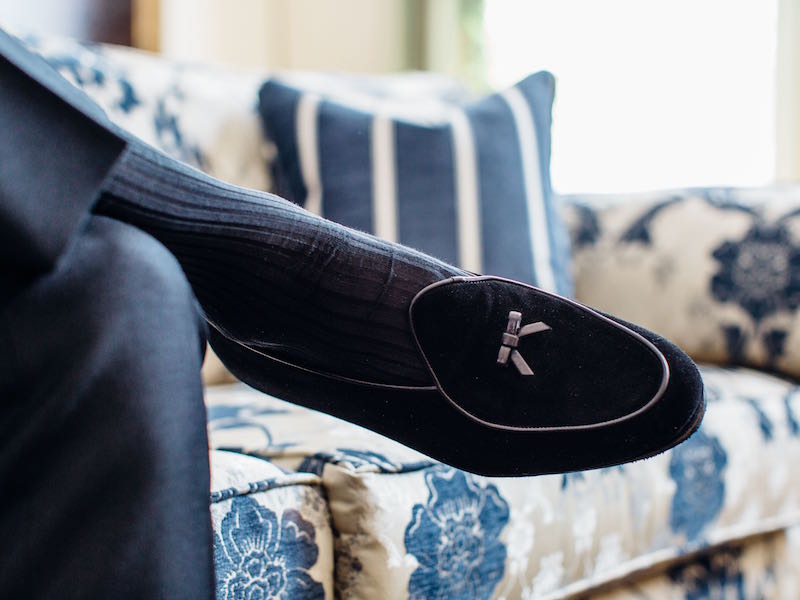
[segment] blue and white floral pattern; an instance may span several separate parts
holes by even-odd
[[[789,231],[783,224],[771,226],[756,224],[741,239],[725,241],[713,250],[712,255],[719,264],[719,269],[711,280],[711,294],[721,302],[735,302],[744,308],[754,321],[758,321],[780,310],[795,311],[800,305],[800,246],[796,246]]]
[[[603,594],[591,594],[592,600],[703,600],[794,599],[800,597],[797,576],[798,560],[786,559],[798,547],[788,548],[786,533],[777,533],[758,538],[742,545],[723,546],[700,556],[671,568],[665,574],[637,580]]]
[[[201,169],[208,168],[207,160],[203,151],[184,131],[181,125],[180,109],[186,102],[185,95],[180,86],[179,69],[176,69],[168,85],[154,96],[143,101],[135,87],[134,76],[124,67],[116,64],[105,55],[100,47],[74,44],[59,51],[44,51],[44,58],[69,81],[84,91],[106,110],[109,118],[122,126],[132,128],[135,133],[173,157]],[[33,48],[37,48],[38,43],[35,38],[28,42]],[[151,125],[143,130],[139,123],[149,121]]]
[[[671,196],[664,200],[658,201],[654,206],[650,207],[634,220],[620,236],[619,241],[626,243],[640,243],[646,246],[652,246],[653,242],[652,225],[662,211],[681,201],[680,196]]]
[[[716,553],[707,555],[686,565],[681,565],[668,571],[671,580],[683,588],[686,600],[707,600],[711,598],[745,600],[744,576],[739,560],[741,549],[725,548]]]
[[[412,511],[412,519],[405,531],[404,542],[407,551],[415,556],[420,564],[409,580],[408,588],[410,599],[488,599],[504,572],[506,549],[498,537],[509,520],[509,507],[493,484],[480,485],[479,479],[454,469],[438,468],[427,471],[425,478],[429,496],[426,504],[416,504]]]
[[[68,39],[45,36],[26,36],[25,41],[31,49],[39,53],[69,81],[86,92],[106,113],[112,122],[166,153],[193,166],[234,184],[265,190],[269,189],[268,166],[265,156],[266,145],[255,110],[259,86],[268,75],[252,71],[214,68],[176,62],[130,48],[82,43]]]
[[[800,437],[800,386],[795,386],[785,395],[784,400],[785,412],[790,434],[797,437]]]
[[[309,575],[308,570],[316,562],[318,553],[313,526],[299,513],[292,509],[284,511],[279,520],[275,512],[261,505],[249,496],[239,496],[232,500],[230,510],[222,521],[220,534],[215,536],[214,551],[218,600],[267,600],[324,599],[324,587]]]
[[[101,54],[95,53],[89,48],[82,47],[81,60],[78,55],[69,53],[51,55],[46,60],[64,77],[88,93],[103,96],[107,105],[114,110],[127,114],[142,104],[133,86],[124,71],[110,67],[102,62]]]
[[[368,471],[382,473],[399,473],[412,471],[431,466],[435,463],[431,459],[411,462],[400,462],[392,460],[384,454],[373,451],[348,448],[338,448],[331,452],[319,452],[306,457],[296,469],[301,472],[307,472],[322,475],[325,465],[329,464],[342,465],[358,471]]]
[[[271,431],[266,424],[270,416],[283,415],[289,412],[284,408],[278,408],[262,403],[255,402],[246,404],[211,404],[207,406],[207,428],[210,435],[226,430],[241,432],[240,436],[242,443],[246,438],[245,430],[253,430],[258,432],[264,440],[259,443],[264,447],[273,449],[286,446],[286,442],[279,444],[274,441]],[[244,446],[223,446],[227,449],[237,449],[242,450]],[[217,445],[217,448],[222,448],[222,445]],[[253,431],[248,432],[251,436]]]
[[[597,214],[591,207],[581,204],[576,204],[571,207],[573,214],[573,222],[570,231],[570,239],[573,250],[580,248],[593,246],[601,236],[601,228]]]
[[[705,188],[617,196],[578,196],[565,199],[567,218],[571,225],[577,299],[658,332],[678,344],[698,361],[766,368],[800,378],[800,186],[749,189]]]
[[[673,497],[670,520],[670,525],[673,531],[685,533],[689,540],[695,540],[702,532],[704,528],[714,520],[722,507],[725,497],[724,470],[727,464],[727,456],[718,439],[711,436],[701,429],[688,440],[674,449],[670,462],[669,472],[677,487]]]
[[[208,161],[204,153],[197,143],[187,140],[181,122],[180,108],[186,101],[185,93],[176,82],[167,89],[162,96],[156,99],[153,120],[154,131],[160,148],[175,158],[204,170],[208,170]]]

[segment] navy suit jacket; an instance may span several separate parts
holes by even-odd
[[[53,267],[75,233],[85,224],[104,177],[126,145],[100,108],[83,93],[64,79],[40,57],[30,52],[15,38],[0,30],[0,299],[10,296],[22,285]]]

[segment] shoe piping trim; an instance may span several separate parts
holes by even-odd
[[[455,276],[429,285],[418,292],[412,300],[409,309],[409,318],[412,334],[422,357],[432,376],[440,393],[459,411],[474,421],[491,428],[509,431],[529,432],[534,431],[551,432],[598,429],[630,420],[650,409],[662,398],[668,386],[670,374],[670,369],[665,357],[654,344],[636,332],[597,312],[577,302],[554,293],[546,291],[531,285],[505,278],[493,276]],[[602,320],[623,331],[641,343],[656,356],[662,367],[662,380],[658,389],[653,397],[637,410],[618,418],[591,424],[563,426],[526,427],[498,424],[487,421],[470,413],[453,400],[443,388],[436,375],[418,338],[413,319],[413,308],[419,298],[436,288],[456,283],[473,283],[482,281],[496,281],[508,283],[532,289],[539,293],[561,300]]]
[[[394,384],[387,384],[362,380],[316,370],[302,366],[268,354],[249,345],[228,336],[223,329],[206,317],[206,321],[223,336],[228,340],[251,352],[283,365],[303,371],[314,375],[348,383],[374,388],[413,391],[439,391],[438,385],[424,386],[409,386]],[[428,366],[425,358],[426,367]]]

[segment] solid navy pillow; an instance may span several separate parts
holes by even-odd
[[[535,73],[507,90],[467,104],[438,99],[422,101],[353,94],[337,96],[308,91],[278,80],[269,80],[260,89],[260,111],[267,135],[278,148],[273,168],[278,193],[333,221],[410,246],[471,271],[518,279],[564,295],[572,295],[567,234],[553,201],[549,175],[551,111],[554,93],[554,78],[547,72]]]

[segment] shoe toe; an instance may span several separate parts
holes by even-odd
[[[670,384],[670,366],[663,352],[650,339],[623,323],[579,304],[521,283],[492,277],[462,277],[439,282],[420,292],[410,307],[411,323],[416,340],[440,391],[458,409],[481,424],[500,429],[565,431],[607,427],[625,422],[650,409],[662,399]]]

